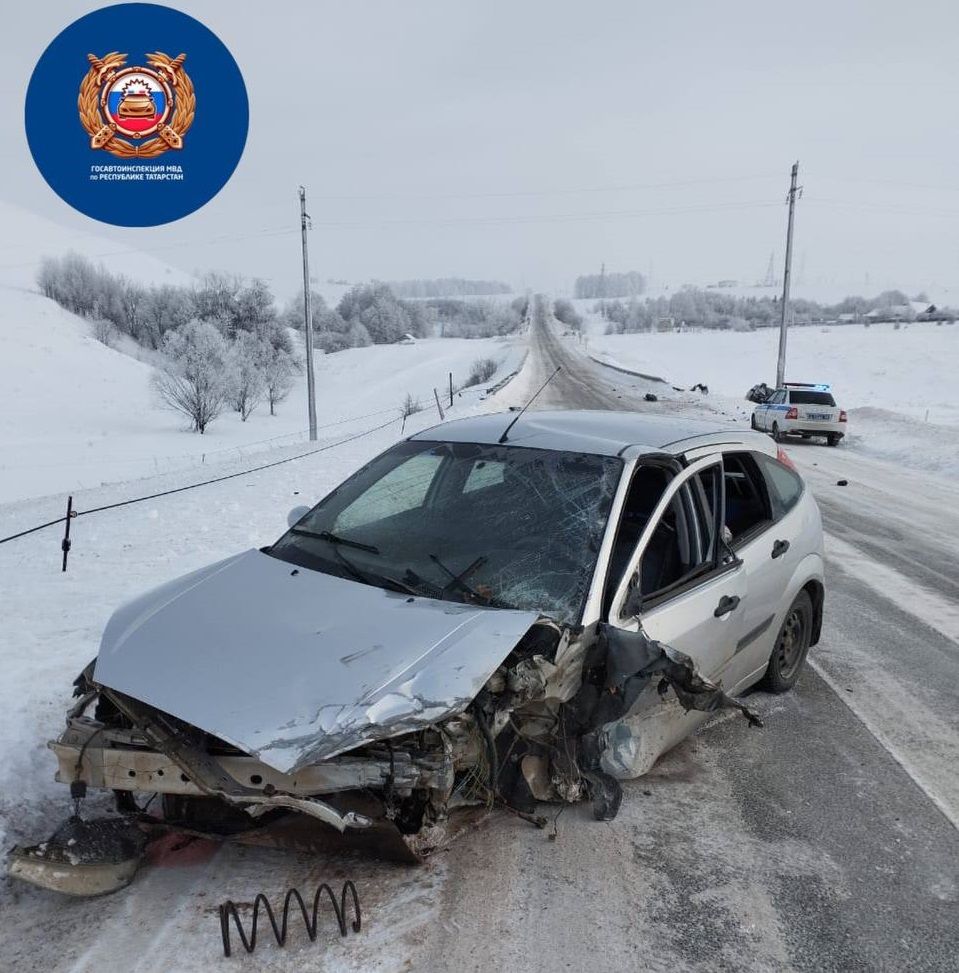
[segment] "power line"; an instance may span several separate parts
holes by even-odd
[[[435,225],[481,225],[580,222],[598,220],[655,216],[684,215],[689,213],[735,211],[758,208],[780,207],[780,202],[767,200],[728,203],[710,203],[701,205],[640,210],[626,210],[517,216],[489,217],[457,217],[402,219],[363,221],[314,221],[314,225],[332,228],[353,229],[381,228],[392,226]]]
[[[72,517],[79,517],[123,507],[175,494],[226,481],[272,468],[335,448],[383,429],[400,421],[400,417],[396,417],[377,426],[352,435],[334,443],[330,443],[301,453],[252,468],[220,476],[196,483],[183,486],[80,511],[74,511]],[[59,518],[35,526],[0,539],[0,545],[66,521],[66,517]]]
[[[331,201],[389,200],[429,200],[537,197],[626,192],[639,190],[681,188],[692,186],[742,182],[778,178],[778,174],[772,173],[693,179],[691,180],[655,182],[572,188],[483,192],[433,193],[422,193],[334,194],[317,196],[316,198]]]

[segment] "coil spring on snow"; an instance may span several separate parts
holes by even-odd
[[[354,883],[348,879],[344,883],[338,903],[331,886],[323,882],[317,889],[312,903],[312,915],[308,911],[304,899],[296,888],[289,889],[285,895],[279,924],[269,902],[264,893],[258,893],[254,900],[249,939],[245,932],[234,901],[228,900],[219,906],[219,916],[225,957],[231,956],[230,927],[229,923],[231,916],[243,946],[248,954],[256,949],[259,909],[263,906],[278,945],[282,947],[286,943],[291,903],[295,901],[302,916],[310,941],[314,943],[317,937],[318,917],[321,899],[324,891],[329,898],[342,936],[347,936],[346,908],[349,894],[352,899],[354,919],[351,925],[354,932],[359,932],[361,928],[361,913],[359,899]]]

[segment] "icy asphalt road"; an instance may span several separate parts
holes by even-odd
[[[70,903],[30,889],[4,899],[0,968],[28,970],[303,970],[734,970],[957,970],[959,964],[959,763],[957,615],[959,491],[834,449],[796,446],[792,451],[820,500],[829,537],[829,598],[823,639],[797,690],[781,698],[754,693],[749,702],[765,716],[766,729],[752,730],[737,716],[714,721],[660,762],[650,776],[627,785],[621,814],[613,823],[595,823],[585,807],[566,808],[557,820],[557,840],[501,813],[423,869],[405,869],[368,862],[228,848],[175,867],[145,869],[131,889],[103,900]],[[276,900],[289,884],[311,891],[317,881],[353,876],[364,898],[364,931],[341,942],[329,923],[314,946],[296,932],[284,951],[265,941],[253,956],[221,957],[215,905],[227,896],[248,901],[262,888]],[[518,401],[561,363],[564,369],[544,392],[537,406],[662,409],[639,401],[647,390],[671,397],[670,387],[632,379],[587,361],[571,341],[534,333],[527,377],[510,394]],[[223,499],[242,505],[262,488],[253,484]],[[276,483],[262,486],[263,502],[283,503]],[[197,540],[166,531],[163,536],[182,549]],[[678,395],[683,411],[707,407]]]

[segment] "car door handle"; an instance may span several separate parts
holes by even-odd
[[[718,618],[723,616],[734,610],[740,603],[740,596],[728,596],[724,595],[720,600],[714,612],[714,616]]]
[[[776,540],[772,548],[771,557],[775,559],[786,553],[789,548],[790,544],[788,540]]]

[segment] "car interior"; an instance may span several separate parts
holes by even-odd
[[[731,535],[733,546],[760,526],[772,519],[769,500],[764,478],[755,461],[748,453],[724,453],[725,524]]]

